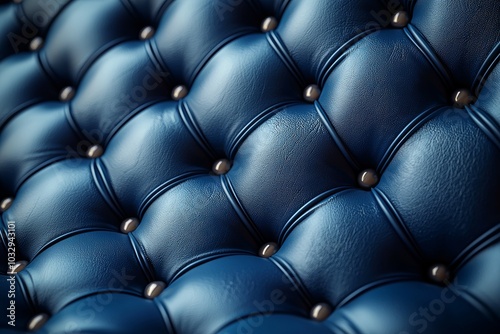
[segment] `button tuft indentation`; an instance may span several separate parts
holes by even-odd
[[[46,322],[48,321],[49,317],[47,314],[43,313],[37,315],[30,320],[28,324],[28,330],[31,331],[35,331],[41,329]]]
[[[161,294],[166,287],[165,283],[161,281],[155,281],[150,283],[146,286],[146,287],[144,291],[144,296],[149,299],[153,299]]]
[[[276,253],[278,249],[278,245],[276,243],[272,242],[268,242],[261,247],[259,251],[259,256],[264,258],[268,258],[272,256]]]
[[[262,32],[268,32],[273,30],[277,28],[278,24],[278,20],[274,17],[268,17],[262,22],[261,27]]]
[[[369,189],[370,188],[372,188],[379,183],[379,178],[375,170],[370,169],[366,169],[360,173],[358,178],[358,182],[361,187]]]
[[[139,34],[141,40],[145,40],[149,39],[153,37],[155,33],[155,29],[153,27],[149,26],[148,26],[146,27],[145,27],[141,30],[140,35]]]
[[[332,311],[332,310],[331,306],[325,303],[319,303],[312,308],[310,314],[311,318],[318,321],[322,321],[326,319],[331,315]]]

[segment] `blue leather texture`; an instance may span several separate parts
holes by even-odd
[[[500,0],[1,0],[0,5],[0,304],[0,333],[122,333],[217,334],[317,333],[321,334],[500,333]],[[6,308],[15,300],[15,327],[9,324]],[[7,298],[11,277],[15,277],[15,299]],[[14,247],[16,266],[6,260]]]

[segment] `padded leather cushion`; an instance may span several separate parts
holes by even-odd
[[[496,0],[383,1],[297,0],[25,0],[19,3],[0,1],[0,198],[13,198],[13,204],[1,215],[0,284],[3,311],[7,305],[7,222],[15,222],[17,260],[29,262],[17,275],[16,328],[11,328],[2,315],[0,330],[25,331],[36,314],[49,315],[40,333],[422,333],[497,333],[500,329],[500,87],[500,2]],[[453,106],[454,91],[467,88],[478,100],[462,109]],[[380,177],[377,185],[367,189],[359,186],[358,175],[370,168]],[[166,289],[155,299],[144,298],[145,287],[152,281],[166,282]],[[332,312],[323,322],[311,318],[310,312],[319,303],[329,304]],[[405,28],[390,25],[392,15],[404,8],[411,21]],[[449,271],[449,280],[436,283],[428,272],[438,264]],[[227,174],[216,175],[211,168],[219,159],[227,159],[233,165]],[[322,89],[319,99],[309,103],[302,94],[311,83]],[[121,222],[129,218],[139,218],[139,228],[128,234],[120,232]],[[265,259],[258,250],[269,241],[278,244],[277,254]],[[279,21],[276,30],[261,32],[261,24],[270,15]],[[177,102],[170,94],[179,85],[186,85],[189,94]],[[98,144],[105,150],[101,157],[86,158],[87,149]],[[72,87],[76,95],[68,101],[58,99],[65,87]],[[153,37],[140,39],[143,27],[154,27]],[[44,40],[40,48],[29,45],[38,36]]]

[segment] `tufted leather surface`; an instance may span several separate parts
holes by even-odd
[[[1,216],[0,283],[2,310],[6,309],[8,222],[15,222],[17,261],[27,261],[27,266],[17,274],[16,327],[9,326],[2,313],[0,333],[21,332],[36,324],[36,315],[48,314],[48,322],[38,321],[39,333],[429,333],[499,333],[500,325],[500,99],[500,0],[353,0],[40,0],[0,1],[0,199],[13,198]],[[144,296],[150,282],[165,282],[165,289],[154,299]],[[304,98],[303,91],[312,83],[321,89],[320,99]],[[399,24],[391,25],[392,15],[405,9],[411,22]],[[262,32],[260,25],[268,17],[276,17],[277,28]],[[122,222],[132,217],[140,224],[131,232],[121,230]],[[466,88],[478,99],[461,106],[452,100],[467,97]],[[368,187],[362,187],[357,177],[369,168],[368,177]]]

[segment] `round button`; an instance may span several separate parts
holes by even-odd
[[[262,32],[268,32],[274,30],[278,26],[278,22],[276,18],[274,17],[267,17],[262,23],[261,28]]]
[[[146,287],[144,292],[144,296],[149,299],[153,299],[161,294],[162,291],[166,288],[166,284],[164,282],[160,281],[156,281],[149,283]]]
[[[454,92],[453,97],[453,102],[455,107],[458,108],[462,109],[466,106],[469,105],[475,101],[475,99],[471,92],[467,89],[462,89]]]
[[[317,100],[319,97],[321,93],[321,92],[320,88],[316,85],[312,84],[312,85],[307,86],[305,90],[304,91],[303,96],[306,101],[311,103]]]
[[[330,316],[332,312],[332,308],[328,304],[324,303],[319,303],[313,307],[310,314],[311,318],[318,321],[322,321],[326,319]]]
[[[128,218],[121,223],[120,229],[122,233],[128,233],[132,232],[136,230],[139,224],[139,220],[136,218]]]
[[[65,87],[61,92],[59,97],[61,101],[67,101],[71,100],[74,96],[75,95],[75,91],[72,87],[68,86],[69,87]]]
[[[393,17],[391,23],[393,27],[402,28],[407,26],[409,22],[409,17],[406,11],[400,11],[393,15]]]
[[[359,185],[364,188],[371,188],[375,186],[379,181],[379,177],[375,171],[371,169],[368,169],[363,171],[359,174],[358,181]]]
[[[182,85],[178,85],[180,86],[176,86],[172,91],[172,92],[171,96],[173,100],[177,101],[183,98],[188,95],[188,90],[186,86]]]
[[[40,37],[35,37],[30,43],[29,48],[30,46],[30,50],[35,51],[39,50],[43,45],[44,40]]]
[[[21,271],[27,266],[28,262],[26,261],[17,261],[10,269],[7,273],[11,275],[19,273]]]
[[[277,244],[273,242],[269,242],[262,246],[259,251],[259,256],[264,258],[268,258],[272,256],[276,253],[278,249],[278,245]]]
[[[88,158],[92,158],[94,159],[99,157],[103,155],[104,151],[102,147],[99,145],[93,145],[87,150],[86,154]]]
[[[5,198],[5,199],[1,201],[0,206],[0,212],[4,212],[10,208],[13,202],[13,198]]]
[[[155,31],[153,27],[149,26],[143,28],[140,33],[140,39],[144,40],[149,39],[154,36]]]
[[[430,271],[430,276],[432,280],[438,283],[442,283],[448,280],[449,278],[449,272],[446,266],[439,264],[434,266],[433,266]]]
[[[225,159],[221,159],[217,161],[214,164],[212,169],[214,174],[219,175],[223,175],[227,173],[230,169],[232,164],[231,163],[229,160]]]
[[[30,320],[28,324],[28,330],[31,331],[35,331],[41,329],[42,326],[46,323],[49,318],[49,317],[47,314],[43,313],[37,315]]]

